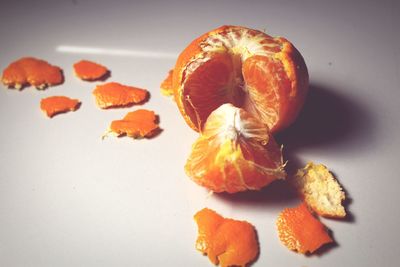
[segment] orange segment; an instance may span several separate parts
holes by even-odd
[[[109,133],[112,133],[118,136],[126,135],[130,137],[136,138],[151,137],[155,135],[159,129],[158,121],[157,117],[153,111],[142,109],[140,109],[129,113],[121,120],[116,120],[112,122],[106,135]]]
[[[143,102],[147,100],[149,95],[147,90],[135,87],[123,85],[115,82],[105,83],[106,84],[99,85],[94,89],[93,94],[95,96],[96,102],[99,107],[104,109],[108,108],[117,107],[123,107],[130,106],[134,104],[138,104]]]
[[[198,237],[196,243],[196,248],[201,252],[208,255],[208,257],[213,264],[220,264],[220,266],[244,266],[256,258],[259,252],[259,247],[255,229],[251,224],[245,221],[241,221],[225,218],[210,209],[205,208],[195,214],[194,218],[198,226]]]
[[[48,97],[41,100],[40,105],[41,110],[50,118],[58,114],[76,110],[79,108],[80,102],[80,101],[76,99],[72,99],[68,97],[62,96],[50,96],[52,97]]]
[[[81,60],[73,65],[74,71],[76,76],[82,80],[93,81],[101,79],[106,76],[109,72],[109,71],[106,67],[94,62],[86,60]]]
[[[11,63],[3,72],[2,80],[3,84],[11,88],[21,89],[25,86],[30,85],[34,86],[38,89],[45,89],[46,87],[61,84],[64,80],[61,68],[54,66],[43,60],[31,57],[25,57]]]
[[[279,237],[282,243],[291,250],[293,250],[303,254],[312,253],[325,244],[333,242],[324,225],[312,215],[308,209],[306,204],[302,203],[297,207],[284,209],[279,216],[276,223],[278,230]]]
[[[211,113],[206,122],[202,134],[192,146],[192,151],[185,166],[185,169],[188,176],[197,183],[215,192],[221,192],[225,191],[231,193],[248,190],[258,190],[275,180],[280,178],[284,178],[286,174],[283,168],[282,155],[281,150],[270,134],[268,127],[243,109],[237,108],[230,104],[225,104],[220,107]]]
[[[189,126],[196,130],[201,131],[207,118],[212,111],[224,103],[231,103],[259,117],[270,128],[273,133],[283,129],[293,122],[302,107],[308,88],[308,72],[304,61],[301,55],[290,42],[283,38],[275,38],[268,35],[263,32],[238,26],[222,26],[203,35],[193,41],[179,56],[174,69],[173,80],[174,96],[179,109]]]
[[[172,96],[173,94],[173,88],[172,84],[173,70],[170,70],[168,73],[167,77],[164,79],[160,86],[161,92],[163,95],[168,96]]]

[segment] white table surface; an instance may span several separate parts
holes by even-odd
[[[0,266],[212,266],[207,259],[194,249],[197,228],[192,218],[195,212],[207,206],[228,217],[250,221],[257,229],[260,245],[260,256],[253,266],[398,266],[400,239],[399,229],[400,143],[399,125],[400,105],[400,1],[146,1],[8,1],[0,2],[0,70],[23,55],[39,57],[63,68],[66,80],[64,84],[43,91],[27,88],[21,92],[0,87]],[[301,51],[309,68],[311,91],[304,111],[295,125],[280,136],[279,140],[285,144],[287,157],[293,165],[301,165],[310,160],[327,165],[337,176],[352,200],[349,206],[350,217],[347,221],[321,219],[332,231],[337,244],[318,255],[307,257],[289,251],[279,242],[275,227],[276,216],[283,208],[296,205],[298,201],[282,184],[274,185],[258,193],[208,196],[208,192],[195,184],[184,174],[183,167],[197,134],[187,127],[173,102],[159,94],[159,85],[183,48],[198,35],[224,24],[243,25],[286,37]],[[95,106],[91,92],[96,83],[83,82],[73,76],[72,63],[84,58],[104,64],[113,71],[110,80],[146,88],[151,92],[151,99],[141,107],[155,110],[160,116],[161,134],[152,140],[138,140],[110,138],[102,141],[100,137],[111,121],[134,109],[101,110]],[[52,95],[65,95],[81,99],[82,105],[78,111],[47,119],[39,109],[40,98]]]

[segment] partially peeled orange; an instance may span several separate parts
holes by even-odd
[[[230,103],[247,111],[267,125],[273,133],[283,129],[292,123],[297,116],[303,104],[308,88],[308,72],[303,58],[297,49],[285,38],[277,37],[272,37],[263,32],[238,26],[222,26],[203,35],[193,41],[179,56],[173,72],[173,85],[175,100],[181,113],[189,126],[197,131],[201,131],[210,113],[225,103]]]

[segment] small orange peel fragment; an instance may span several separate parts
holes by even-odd
[[[94,62],[86,60],[81,60],[73,65],[74,71],[76,76],[81,79],[87,81],[95,81],[104,78],[108,73],[109,75],[109,70],[104,66]]]
[[[216,265],[219,264],[223,267],[228,266],[244,266],[255,259],[259,253],[259,244],[258,244],[256,231],[253,225],[245,221],[240,221],[223,217],[211,209],[205,208],[195,214],[194,218],[198,226],[198,237],[196,243],[196,249],[207,255],[211,262]]]
[[[119,83],[115,82],[111,82],[96,86],[93,92],[97,104],[100,108],[104,109],[118,107],[127,107],[136,104],[140,104],[144,102],[148,99],[149,95],[147,90],[135,87],[123,85]]]
[[[118,136],[123,136],[125,135],[134,138],[149,138],[155,136],[160,129],[158,123],[158,117],[153,111],[144,109],[138,109],[140,110],[133,111],[126,114],[122,120],[115,120],[111,123],[107,132],[103,136],[103,138],[111,134]]]
[[[173,96],[174,93],[172,83],[173,74],[173,70],[171,69],[168,73],[167,77],[164,79],[160,86],[161,93],[166,96]]]
[[[317,219],[311,213],[305,203],[301,203],[299,206],[292,208],[287,208],[282,211],[278,217],[276,223],[280,240],[289,249],[303,254],[312,253],[319,249],[322,245],[333,242],[332,238],[329,235],[325,226]]]
[[[53,86],[63,83],[64,79],[62,69],[56,66],[54,66],[43,60],[38,59],[33,57],[25,57],[13,62],[3,71],[2,80],[3,84],[11,88],[21,89],[25,86],[31,85],[35,87],[41,91],[49,86]]]
[[[52,97],[43,98],[40,103],[40,107],[43,112],[49,117],[51,118],[56,115],[61,113],[65,113],[70,111],[74,111],[78,109],[80,105],[80,101],[77,99],[72,99],[68,97],[64,96],[50,96]]]

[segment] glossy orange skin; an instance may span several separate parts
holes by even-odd
[[[324,225],[312,215],[305,203],[301,203],[298,207],[284,209],[279,216],[276,223],[278,230],[279,237],[282,243],[291,250],[293,250],[303,254],[312,253],[319,249],[322,245],[333,242]]]
[[[39,89],[43,89],[49,86],[57,85],[62,83],[64,79],[61,68],[54,66],[43,60],[31,57],[25,57],[11,63],[3,72],[2,78],[2,82],[7,86],[12,87],[19,89],[27,85],[32,85]]]
[[[68,97],[62,96],[50,96],[52,97],[48,97],[41,100],[40,105],[41,110],[50,118],[58,114],[63,113],[70,111],[74,111],[79,108],[80,102],[80,101],[76,99],[72,99]]]
[[[104,109],[108,108],[119,107],[124,107],[136,104],[142,103],[148,99],[149,94],[147,90],[131,86],[122,85],[122,84],[114,82],[110,82],[98,86],[94,89],[93,94],[95,96],[96,102],[99,107]]]
[[[140,109],[129,113],[121,120],[116,120],[112,122],[109,128],[110,132],[115,133],[117,136],[126,135],[134,138],[151,137],[159,128],[157,121],[157,117],[153,111],[144,109]]]
[[[221,267],[234,266],[244,266],[255,259],[259,253],[259,248],[255,228],[249,223],[245,221],[240,221],[224,218],[212,210],[205,208],[195,214],[194,218],[198,226],[198,237],[196,243],[196,248],[201,252],[208,255],[208,257],[213,264],[220,264]]]
[[[223,26],[206,33],[192,41],[183,51],[179,56],[174,69],[173,82],[175,100],[182,115],[189,126],[197,131],[201,130],[202,126],[210,112],[206,110],[205,114],[200,115],[202,121],[198,122],[192,110],[194,105],[188,101],[187,97],[188,93],[184,82],[191,78],[185,75],[185,71],[189,63],[204,52],[203,49],[204,43],[207,38],[220,35],[225,35],[230,31],[248,31],[252,34],[263,34],[265,38],[264,42],[273,42],[281,48],[271,48],[270,52],[274,55],[267,59],[264,57],[255,55],[242,62],[242,71],[244,75],[244,82],[252,80],[252,84],[260,91],[267,95],[272,92],[278,96],[274,101],[259,101],[258,106],[260,109],[273,108],[278,115],[276,120],[266,119],[265,123],[267,123],[273,133],[282,130],[291,124],[297,116],[305,100],[308,89],[308,72],[304,60],[299,52],[289,41],[284,38],[273,38],[266,34],[259,31],[237,26]],[[256,74],[250,70],[261,61],[269,61],[269,65],[267,69],[262,72],[271,74],[267,80],[272,81],[274,80],[276,70],[279,69],[278,76],[282,77],[282,82],[274,81],[278,86],[273,88],[267,83],[263,82],[262,74]],[[256,115],[260,112],[255,112],[246,106],[246,102],[220,98],[217,100],[209,100],[220,104],[227,103],[231,103],[239,107],[243,107]],[[211,57],[217,57],[220,53],[211,54],[207,55]],[[202,81],[196,78],[196,83]],[[204,89],[204,94],[207,94],[207,89]],[[201,114],[201,108],[196,109]]]
[[[81,60],[73,65],[74,70],[77,77],[83,80],[92,81],[94,81],[102,78],[109,73],[109,71],[106,67],[94,62],[86,60]]]

